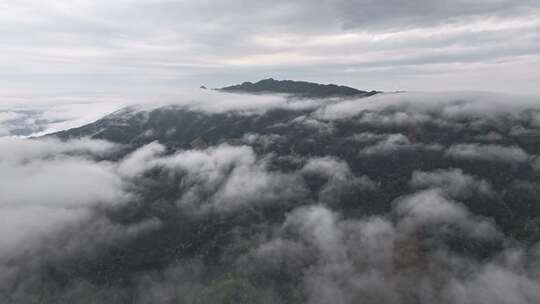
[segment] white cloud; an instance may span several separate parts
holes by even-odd
[[[122,176],[130,178],[134,178],[139,176],[147,170],[153,166],[153,162],[160,156],[165,153],[166,147],[156,142],[153,142],[138,149],[127,156],[120,162],[118,167],[118,171]]]
[[[178,107],[208,113],[233,113],[243,115],[259,115],[275,109],[306,111],[313,113],[300,116],[292,122],[318,130],[327,134],[333,132],[335,125],[334,120],[345,119],[356,116],[357,123],[389,128],[418,127],[426,124],[459,130],[470,128],[478,128],[487,123],[503,128],[509,127],[504,125],[506,120],[500,119],[500,115],[507,115],[511,118],[534,124],[534,115],[524,119],[523,111],[537,108],[537,99],[533,97],[514,95],[479,93],[393,93],[379,94],[366,98],[350,100],[328,99],[309,99],[297,100],[280,94],[266,95],[236,94],[197,89],[180,92],[163,92],[156,94],[126,94],[122,96],[99,96],[79,97],[72,95],[21,98],[6,102],[0,108],[2,113],[14,113],[25,116],[15,120],[11,119],[0,121],[0,131],[4,135],[10,135],[13,129],[25,130],[23,135],[41,135],[83,125],[94,121],[123,107],[128,107],[132,110],[117,111],[112,115],[118,120],[134,111],[150,111],[163,107]],[[469,121],[466,125],[463,120]]]
[[[392,134],[375,144],[362,149],[359,154],[378,154],[391,153],[396,151],[401,148],[406,147],[412,145],[408,138],[401,134]]]
[[[21,113],[19,113],[11,111],[6,111],[4,112],[0,112],[0,124],[4,124],[4,123],[19,119],[25,116]]]
[[[342,258],[344,254],[342,244],[344,236],[343,232],[336,226],[339,220],[339,216],[335,213],[322,206],[309,206],[311,207],[300,208],[289,214],[284,224],[285,229],[292,227],[297,230],[304,239],[314,245],[321,251],[325,258],[332,260],[338,260]]]
[[[66,208],[84,206],[94,203],[114,203],[122,201],[121,181],[115,173],[112,165],[105,163],[101,164],[76,158],[65,158],[60,160],[49,160],[39,161],[31,160],[24,164],[0,164],[4,181],[0,187],[2,206],[42,205]]]
[[[263,134],[265,135],[254,133],[247,133],[242,136],[242,141],[249,145],[259,144],[260,145],[265,149],[269,148],[270,146],[274,144],[279,143],[285,140],[285,137],[277,134]]]
[[[89,219],[91,215],[91,209],[100,204],[113,205],[124,203],[129,196],[123,190],[123,181],[117,176],[114,164],[92,160],[116,151],[117,145],[102,141],[93,141],[84,139],[65,142],[54,140],[30,140],[10,138],[1,138],[0,143],[0,194],[0,220],[1,257],[13,251],[31,247],[42,238],[54,234],[66,225]]]
[[[395,204],[395,222],[386,217],[375,217],[359,219],[348,219],[339,213],[319,205],[298,208],[289,214],[275,238],[261,244],[254,253],[257,258],[258,267],[275,267],[286,273],[301,273],[302,287],[309,303],[355,303],[359,300],[368,300],[373,303],[408,303],[405,297],[413,295],[417,298],[448,299],[448,303],[461,303],[476,299],[477,295],[485,295],[482,302],[497,298],[495,294],[488,294],[481,289],[468,287],[478,278],[488,279],[484,270],[494,266],[508,274],[503,278],[512,282],[520,272],[513,269],[511,265],[488,261],[484,263],[466,259],[434,244],[434,239],[424,240],[426,232],[448,234],[453,233],[445,227],[451,225],[465,233],[466,237],[471,238],[476,242],[496,240],[500,235],[491,222],[471,215],[464,206],[444,198],[435,191],[425,191],[404,198]],[[515,286],[504,284],[519,300],[525,295]],[[491,288],[498,286],[497,281],[488,281],[483,288]],[[466,294],[452,288],[467,289]],[[537,281],[529,277],[526,284]],[[465,268],[467,277],[460,275]],[[283,270],[282,265],[290,266]]]
[[[449,302],[460,303],[467,301],[478,303],[514,303],[527,304],[540,298],[540,293],[536,287],[539,284],[536,278],[528,274],[522,267],[514,265],[492,263],[484,266],[468,280],[464,282],[453,281],[446,291]],[[518,259],[523,261],[523,258]]]
[[[396,152],[401,151],[411,151],[418,150],[435,151],[439,151],[444,148],[439,144],[434,144],[414,143],[410,141],[407,137],[402,134],[388,134],[385,138],[372,145],[362,148],[359,152],[360,155],[385,155]]]
[[[453,197],[468,197],[473,194],[477,193],[490,196],[494,194],[493,190],[489,182],[471,175],[466,174],[460,169],[454,169],[442,170],[431,171],[433,172],[414,171],[411,178],[410,185],[415,188],[437,188]]]
[[[359,117],[369,123],[395,125],[420,124],[438,119],[453,121],[465,118],[492,117],[505,113],[515,115],[524,110],[537,107],[538,101],[537,97],[513,94],[505,94],[470,92],[455,92],[437,93],[415,92],[405,92],[401,93],[392,93],[378,94],[368,98],[349,100],[321,107],[316,113],[319,118],[331,120],[346,119],[361,114],[366,114]],[[388,114],[380,111],[388,110]]]
[[[358,120],[359,123],[363,123],[371,125],[380,126],[384,126],[405,127],[413,125],[421,124],[429,121],[432,119],[429,115],[421,113],[417,113],[397,112],[389,114],[380,113],[372,112],[368,112],[360,118]]]
[[[523,163],[528,161],[530,157],[524,150],[516,146],[483,145],[475,144],[457,144],[448,148],[445,154],[446,156],[457,159],[469,160],[473,160],[496,161],[510,163]]]
[[[326,179],[326,183],[321,188],[319,194],[319,200],[324,203],[339,202],[343,194],[350,193],[353,191],[373,191],[377,189],[379,185],[366,175],[356,176],[353,174],[347,162],[334,157],[326,156],[328,157],[315,157],[309,158],[300,172],[309,178],[309,175],[315,175]]]
[[[291,123],[295,124],[299,124],[303,126],[314,130],[320,133],[326,134],[330,134],[334,131],[334,127],[332,123],[333,122],[327,122],[316,119],[312,117],[308,117],[303,115],[292,120]]]
[[[384,133],[380,134],[368,132],[364,132],[360,133],[354,134],[347,138],[349,140],[360,143],[367,143],[379,141],[389,137],[391,135]]]
[[[474,137],[475,139],[479,141],[490,142],[494,142],[499,141],[503,139],[503,136],[496,132],[491,131],[486,134],[479,135]]]
[[[53,140],[0,139],[1,152],[0,157],[1,174],[3,182],[0,186],[2,197],[0,203],[3,207],[16,206],[46,206],[66,208],[84,206],[94,203],[113,203],[121,200],[123,194],[121,190],[121,179],[116,175],[114,166],[107,162],[96,162],[90,157],[101,156],[115,149],[115,145],[102,141],[76,140],[65,143]]]
[[[169,155],[163,155],[164,147],[156,143],[151,143],[135,152],[120,163],[119,172],[128,177],[136,177],[153,168],[161,168],[182,176],[179,192],[181,196],[178,202],[179,206],[195,213],[211,211],[233,211],[251,204],[258,204],[275,201],[283,202],[284,200],[299,197],[304,193],[302,182],[297,175],[269,171],[266,167],[266,161],[258,158],[252,148],[248,146],[236,146],[222,145],[204,150],[192,150],[182,151]]]
[[[347,163],[338,159],[329,156],[325,157],[310,158],[306,164],[302,169],[303,173],[314,174],[324,176],[330,178],[334,178],[343,180],[347,178],[351,173],[350,169]]]
[[[71,154],[79,154],[83,156],[104,156],[115,152],[118,147],[116,144],[102,140],[78,139],[71,140],[66,142],[62,142],[56,139],[35,139],[28,140],[16,138],[0,138],[0,145],[3,147],[0,150],[0,160],[4,163],[17,163],[35,159],[58,158]]]
[[[58,208],[58,206],[47,206],[45,200],[46,198],[42,192],[41,205],[9,206],[5,206],[3,198],[0,207],[0,259],[15,254],[21,250],[28,250],[32,248],[44,238],[51,235],[55,235],[67,225],[87,220],[90,216],[87,210],[80,208],[74,209]],[[33,189],[28,188],[24,191],[33,191]]]
[[[121,107],[123,103],[113,102],[101,102],[97,99],[90,97],[82,103],[76,99],[69,101],[57,101],[37,100],[30,97],[23,102],[19,101],[12,101],[4,102],[0,107],[0,137],[5,136],[39,136],[81,126],[95,121]],[[9,109],[3,113],[2,109]]]
[[[499,237],[499,233],[492,222],[474,216],[468,211],[464,205],[458,203],[445,198],[438,190],[425,190],[400,199],[396,203],[397,205],[395,211],[397,215],[403,218],[399,224],[399,229],[405,229],[405,231],[413,231],[422,226],[431,225],[455,225],[459,228],[464,230],[468,235],[475,238],[488,239]]]

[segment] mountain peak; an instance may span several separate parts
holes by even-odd
[[[219,89],[219,90],[228,92],[251,93],[278,93],[295,95],[299,97],[310,98],[346,97],[365,97],[377,94],[379,91],[365,91],[346,86],[331,84],[321,84],[303,81],[283,80],[276,80],[272,78],[267,78],[254,83],[250,82],[243,82],[242,84],[230,86]]]

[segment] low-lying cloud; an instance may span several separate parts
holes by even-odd
[[[137,117],[137,139],[120,144],[107,141],[107,134],[88,128],[90,138],[0,138],[0,300],[7,303],[55,303],[83,301],[98,303],[225,303],[229,301],[249,303],[537,303],[540,299],[536,289],[540,272],[537,230],[540,224],[537,204],[540,148],[535,138],[537,105],[526,100],[510,108],[494,108],[491,100],[438,96],[439,100],[412,100],[417,94],[393,94],[357,100],[298,101],[284,96],[251,96],[213,92],[183,101],[151,102],[116,112],[100,128],[115,128],[121,132]],[[175,114],[187,120],[193,133],[179,133]],[[230,128],[213,126],[225,120]],[[173,130],[158,124],[171,122]],[[207,98],[205,103],[196,104],[197,98]]]

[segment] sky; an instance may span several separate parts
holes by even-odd
[[[92,95],[125,96],[129,94],[179,91],[200,86],[219,87],[246,81],[256,81],[267,77],[343,84],[366,90],[451,91],[467,90],[533,94],[540,95],[540,2],[536,0],[389,0],[253,1],[231,0],[71,0],[67,1],[49,0],[0,0],[0,95],[3,100],[65,95],[82,97]]]

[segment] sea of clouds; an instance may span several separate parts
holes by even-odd
[[[494,186],[490,176],[479,176],[462,168],[414,169],[401,196],[390,198],[391,210],[383,214],[363,214],[351,216],[337,206],[345,193],[377,193],[383,186],[375,177],[355,171],[340,156],[295,156],[296,170],[275,169],[271,164],[277,156],[270,151],[262,154],[253,145],[264,143],[270,146],[282,137],[246,132],[240,145],[219,144],[200,150],[169,150],[163,143],[152,142],[127,153],[124,145],[88,138],[61,141],[54,138],[20,138],[11,131],[22,126],[31,130],[24,136],[42,134],[88,123],[123,106],[144,111],[172,105],[211,114],[222,113],[256,116],[273,109],[300,110],[304,113],[289,124],[300,124],[316,133],[332,134],[334,124],[344,120],[379,128],[391,128],[394,132],[360,132],[346,139],[353,143],[362,143],[357,156],[367,162],[376,157],[392,158],[397,153],[437,153],[450,161],[485,162],[523,168],[540,177],[540,152],[511,140],[523,136],[540,136],[540,100],[530,97],[475,93],[415,93],[383,94],[364,99],[297,100],[281,95],[258,96],[209,92],[168,97],[178,101],[98,103],[41,102],[40,110],[16,107],[0,111],[0,161],[0,302],[11,303],[219,303],[227,301],[247,303],[540,303],[540,244],[520,242],[517,236],[507,234],[492,218],[472,212],[463,201],[478,198],[499,202],[507,189]],[[403,130],[419,124],[451,129],[476,129],[483,135],[456,142],[417,142]],[[540,182],[508,177],[508,187],[519,187],[540,195]],[[453,242],[469,244],[472,249],[455,250]],[[490,249],[490,254],[470,254]],[[531,237],[540,233],[532,228]],[[309,183],[318,179],[317,187]]]

